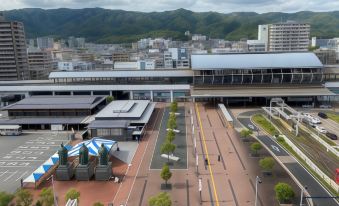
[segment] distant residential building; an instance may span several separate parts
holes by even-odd
[[[136,63],[138,63],[137,65],[139,70],[154,70],[156,66],[156,64],[155,60],[151,59],[146,59],[148,60],[140,60]]]
[[[76,48],[85,48],[85,38],[79,37],[81,38],[76,38]]]
[[[37,40],[37,47],[41,49],[49,49],[53,48],[54,40],[53,38],[49,37],[38,37]]]
[[[131,61],[127,62],[114,62],[113,67],[114,70],[134,70],[138,69],[138,62],[134,62]]]
[[[208,38],[204,35],[199,34],[196,34],[192,35],[192,41],[206,41],[207,39]]]
[[[29,39],[28,44],[29,49],[30,48],[34,48],[35,46],[35,40],[33,39]]]
[[[268,51],[307,51],[309,46],[310,32],[310,25],[306,23],[301,23],[293,21],[289,21],[285,22],[265,25],[258,25],[258,40],[265,42]]]
[[[95,68],[95,67],[92,63],[77,61],[59,61],[58,64],[58,70],[65,71],[79,71],[94,70]]]
[[[166,50],[164,53],[164,68],[178,68],[180,69],[189,68],[189,62],[190,64],[189,57],[189,53],[187,48],[169,48],[167,52]]]
[[[126,62],[130,61],[130,58],[129,53],[125,52],[114,52],[112,55],[112,61],[115,62]]]
[[[12,21],[6,21],[2,13],[0,11],[0,73],[0,81],[15,80],[25,80],[29,79],[29,75],[27,55],[26,39],[25,38],[24,26],[22,22]]]
[[[318,49],[314,51],[314,52],[321,62],[326,65],[330,65],[337,64],[336,56],[336,52],[335,50],[327,49]]]
[[[53,69],[51,52],[49,51],[43,50],[36,48],[29,48],[28,51],[28,56],[29,70],[31,79],[36,80],[44,79],[48,79],[49,72],[50,73]]]
[[[251,52],[265,52],[266,50],[266,44],[263,42],[259,40],[247,40],[248,51]]]

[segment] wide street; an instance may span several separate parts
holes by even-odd
[[[263,143],[280,159],[281,159],[283,163],[300,183],[308,188],[307,191],[312,198],[315,205],[323,206],[321,205],[331,206],[335,206],[339,205],[334,199],[326,198],[331,196],[314,178],[310,173],[293,158],[295,161],[290,161],[291,158],[285,158],[290,156],[283,148],[268,136],[262,132],[260,132],[261,135],[257,137]],[[242,123],[241,124],[250,129],[248,126],[249,124],[253,125],[253,124],[250,118],[253,114],[257,113],[259,111],[251,111],[242,113],[238,116],[238,120]],[[259,129],[254,126],[254,131]],[[289,159],[289,161],[285,162],[284,159]]]

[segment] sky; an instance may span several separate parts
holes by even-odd
[[[110,9],[120,9],[132,11],[140,11],[144,12],[161,11],[174,10],[180,8],[201,12],[202,11],[214,11],[224,13],[247,11],[260,13],[273,12],[285,12],[289,13],[299,11],[328,11],[339,10],[339,0],[0,0],[0,10],[7,10],[25,8],[42,8],[46,9],[59,8],[91,8],[98,7]]]

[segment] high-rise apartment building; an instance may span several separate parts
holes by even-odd
[[[306,23],[301,23],[293,21],[289,21],[285,22],[265,25],[258,25],[258,39],[266,44],[266,50],[269,51],[307,51],[309,46],[310,32],[310,25]]]
[[[37,44],[38,48],[43,49],[49,49],[53,48],[54,40],[53,38],[47,37],[38,37],[37,40]]]
[[[23,23],[15,21],[6,21],[2,13],[0,11],[0,81],[15,80],[25,80],[29,79],[29,75],[27,57],[27,52],[25,36]]]

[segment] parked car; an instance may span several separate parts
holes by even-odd
[[[321,121],[317,118],[313,117],[311,118],[310,119],[313,124],[321,124]]]
[[[328,118],[326,113],[320,112],[319,111],[318,116],[324,119],[327,119]]]
[[[329,132],[328,131],[325,135],[328,137],[333,140],[337,140],[338,139],[337,135]]]
[[[333,107],[330,105],[322,104],[324,105],[321,105],[318,107],[326,109],[331,108]]]
[[[321,133],[325,133],[323,134],[327,133],[326,129],[324,127],[316,126],[315,129]]]

